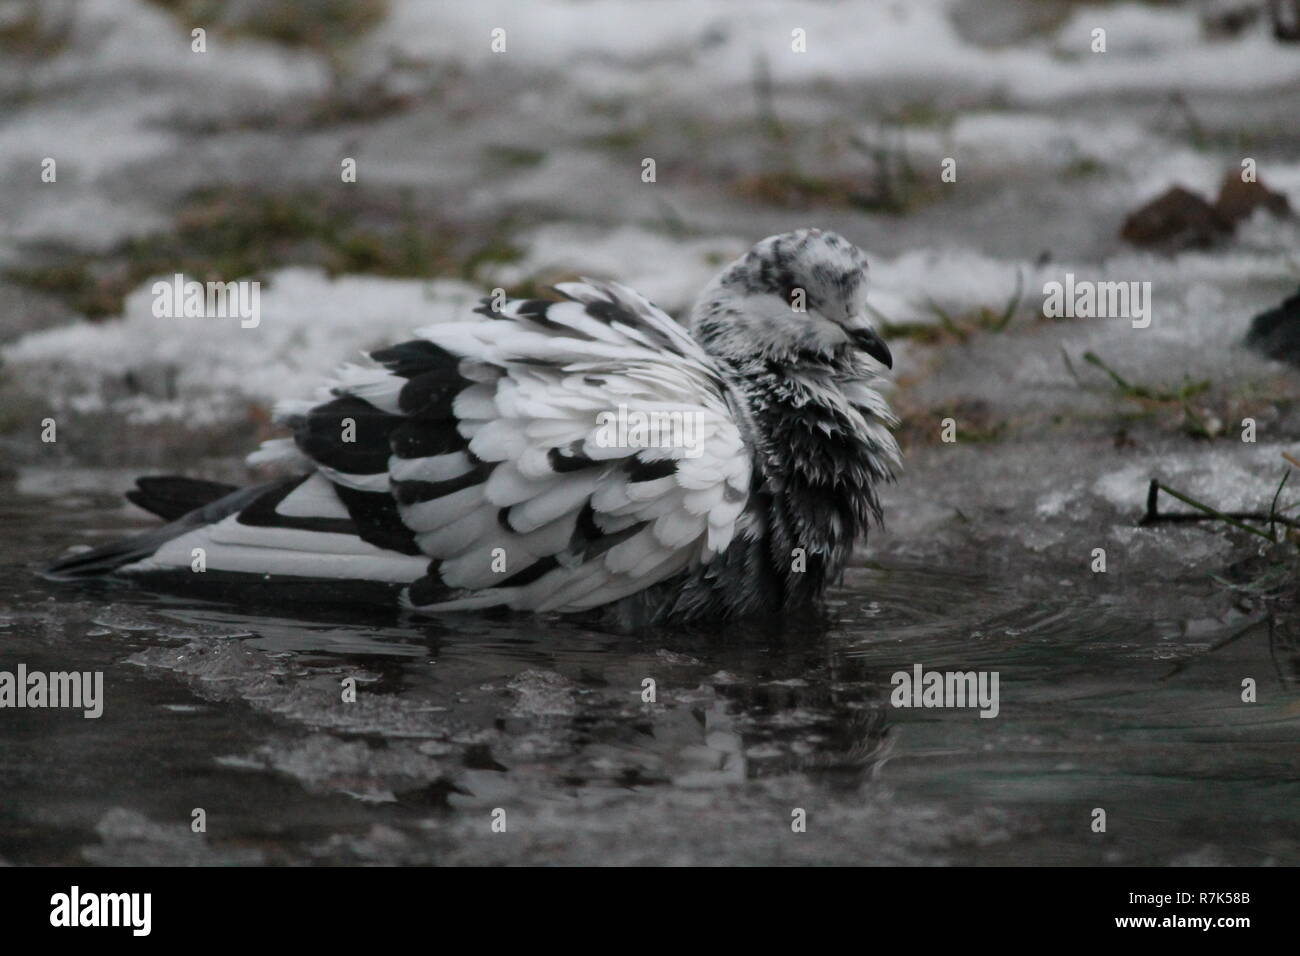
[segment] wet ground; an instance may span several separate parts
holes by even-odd
[[[558,620],[457,618],[433,622],[392,615],[238,607],[113,588],[95,591],[43,582],[30,573],[55,540],[88,526],[105,535],[143,524],[99,491],[31,495],[43,476],[29,475],[5,493],[4,661],[44,670],[103,670],[106,692],[102,718],[54,710],[9,711],[0,745],[0,847],[10,863],[753,863],[1294,864],[1300,861],[1300,785],[1294,768],[1300,719],[1300,644],[1288,619],[1237,610],[1206,580],[1134,582],[1109,597],[1086,569],[1040,562],[1020,580],[969,572],[972,559],[917,564],[891,554],[887,536],[872,564],[854,567],[831,596],[828,620],[700,634],[611,635]],[[999,714],[983,720],[975,709],[901,709],[890,705],[891,676],[920,662],[928,670],[991,670],[1000,675]],[[1258,682],[1258,703],[1241,703],[1242,678]],[[356,703],[342,702],[341,681],[356,678]],[[194,808],[206,811],[206,834],[190,831]],[[1106,833],[1092,831],[1095,808],[1106,810]],[[641,699],[646,678],[655,681],[655,703]],[[806,811],[806,831],[791,829],[798,809]],[[505,833],[492,830],[497,810],[504,811]]]

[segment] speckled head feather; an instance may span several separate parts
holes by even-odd
[[[812,228],[765,238],[720,273],[700,296],[692,315],[692,333],[714,355],[739,364],[757,359],[793,364],[832,362],[852,350],[862,351],[888,366],[893,360],[865,317],[867,259],[860,249],[838,234]]]

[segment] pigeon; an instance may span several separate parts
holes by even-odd
[[[132,538],[65,557],[46,570],[55,579],[119,576],[167,589],[204,587],[228,598],[385,603],[428,615],[488,609],[592,616],[624,628],[709,623],[813,610],[882,513],[877,490],[900,469],[894,417],[877,387],[893,357],[866,317],[867,257],[835,232],[806,229],[765,238],[719,273],[701,293],[683,325],[623,284],[591,279],[556,285],[554,299],[508,299],[499,291],[463,317],[418,329],[414,339],[369,353],[367,364],[344,365],[310,400],[279,402],[273,416],[293,434],[263,443],[249,464],[276,463],[284,476],[245,488],[179,477],[142,478],[128,498],[169,523]]]

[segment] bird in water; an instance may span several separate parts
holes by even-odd
[[[489,298],[465,318],[419,329],[414,339],[372,353],[369,366],[347,365],[309,401],[280,402],[274,416],[294,434],[265,443],[249,463],[277,462],[289,475],[244,488],[180,477],[143,478],[127,497],[169,523],[132,538],[62,558],[46,571],[53,578],[124,577],[165,589],[201,587],[226,597],[318,601],[380,601],[431,614],[500,607],[529,612],[593,613],[616,627],[703,623],[812,610],[881,514],[877,490],[899,467],[893,415],[875,386],[892,355],[866,319],[866,258],[856,246],[833,232],[806,229],[765,238],[713,279],[694,304],[685,328],[630,288],[594,280],[557,285],[558,300]]]

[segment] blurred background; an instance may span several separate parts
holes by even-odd
[[[1138,527],[1153,477],[1228,512],[1291,507],[1294,481],[1273,498],[1300,443],[1300,298],[1300,142],[1300,11],[1292,0],[1085,3],[1068,0],[565,0],[426,2],[415,0],[0,0],[0,468],[7,547],[0,644],[29,661],[110,667],[118,722],[68,731],[56,715],[26,713],[43,757],[0,738],[8,801],[0,810],[0,855],[25,862],[659,861],[1245,863],[1300,861],[1294,754],[1300,648],[1294,613],[1260,595],[1294,594],[1295,544],[1206,523]],[[50,590],[30,572],[53,551],[147,525],[119,496],[137,474],[163,469],[240,482],[276,398],[309,396],[333,366],[464,310],[494,286],[522,295],[578,274],[619,279],[680,317],[714,272],[763,236],[808,225],[837,230],[868,252],[872,310],[897,358],[889,398],[901,415],[906,474],[883,495],[888,522],[832,599],[835,629],[633,640],[546,625],[323,625]],[[883,708],[891,671],[917,662],[1003,671],[1000,720]],[[261,280],[261,321],[155,318],[150,285],[179,271],[191,279]],[[1045,316],[1043,286],[1066,279],[1152,283],[1152,322]],[[529,821],[517,841],[481,841],[483,812],[503,801]],[[196,779],[226,834],[195,846],[185,829]],[[331,698],[340,673],[362,673],[380,703],[345,715]],[[772,846],[795,800],[821,814],[805,841]],[[645,673],[664,676],[663,707],[650,716],[634,696]],[[1101,803],[1118,822],[1111,840],[1096,840],[1084,812]],[[1260,705],[1241,708],[1241,678],[1260,681]]]
[[[1039,311],[1041,285],[1065,272],[1164,283],[1156,298],[1171,317],[1208,285],[1247,310],[1295,284],[1295,226],[1268,214],[1230,234],[1205,221],[1223,178],[1250,156],[1269,191],[1300,201],[1300,55],[1289,1],[1087,4],[1057,0],[941,0],[740,4],[714,0],[555,0],[464,4],[399,0],[6,0],[0,4],[0,318],[8,437],[30,411],[24,397],[75,408],[88,423],[75,454],[91,462],[122,451],[122,436],[99,448],[103,424],[129,420],[145,454],[211,453],[250,439],[270,398],[312,386],[320,370],[428,319],[409,310],[451,308],[495,285],[520,293],[576,273],[619,278],[678,315],[718,267],[765,235],[810,224],[841,231],[869,252],[875,305],[893,335],[927,346],[938,328],[1015,304],[1014,324]],[[175,336],[147,312],[149,281],[181,271],[193,279],[262,278],[269,320],[256,332],[191,323]],[[1127,217],[1177,184],[1196,194],[1164,224],[1120,238]],[[31,458],[30,441],[5,446],[18,461]],[[956,182],[941,181],[943,159],[955,159]],[[55,160],[57,182],[42,181],[44,160]],[[654,159],[655,182],[642,181],[643,160]],[[343,182],[344,160],[355,160],[355,182]]]

